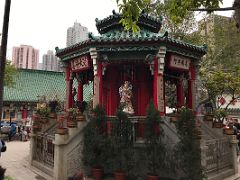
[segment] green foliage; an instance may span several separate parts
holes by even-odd
[[[202,69],[206,71],[205,72],[214,70],[220,68],[228,69],[229,70],[237,64],[239,63],[240,57],[239,58],[240,45],[239,40],[240,42],[240,37],[235,25],[234,21],[231,19],[220,16],[210,16],[206,18],[206,23],[203,23],[200,30],[205,32],[205,38],[203,39],[203,43],[208,44],[208,52],[206,57],[203,61],[201,65],[202,65]],[[208,24],[210,20],[214,22],[214,26],[210,27],[208,26],[207,28],[207,22]]]
[[[122,18],[121,22],[127,30],[131,30],[130,29],[134,32],[138,31],[139,29],[137,25],[137,22],[141,12],[144,10],[145,12],[149,12],[155,7],[165,7],[170,18],[173,23],[177,24],[181,24],[186,17],[188,16],[189,12],[190,9],[194,8],[198,8],[202,6],[208,8],[212,8],[219,7],[219,4],[222,3],[222,0],[190,0],[163,0],[165,1],[157,0],[116,0],[117,3],[119,8],[119,12],[123,14],[123,18]]]
[[[135,32],[139,31],[139,27],[137,26],[137,22],[139,17],[142,10],[149,5],[151,1],[149,0],[123,0],[121,1],[117,0],[118,8],[119,6],[119,11],[122,13],[123,17],[120,21],[120,23],[122,23],[126,30],[130,30],[130,29],[134,32]]]
[[[239,58],[240,44],[240,37],[235,26],[235,23],[230,19],[225,17],[213,15],[206,18],[205,23],[201,24],[200,31],[205,32],[205,37],[202,39],[203,43],[208,44],[208,51],[207,55],[203,59],[201,63],[201,70],[200,72],[203,89],[206,90],[203,94],[201,98],[204,99],[208,99],[212,104],[214,108],[214,114],[217,121],[223,121],[226,116],[226,112],[230,104],[238,98],[240,94],[240,68],[239,64],[240,56]],[[224,96],[224,94],[228,94],[231,99],[227,104],[222,104],[217,101]],[[213,22],[215,23],[210,26],[208,24]]]
[[[151,101],[149,105],[147,110],[147,114],[145,122],[145,153],[148,165],[148,173],[152,175],[157,175],[157,170],[165,165],[165,158],[166,152],[165,145],[163,142],[164,132],[160,125],[161,119],[159,111],[157,111],[154,105],[153,101]]]
[[[15,179],[10,176],[6,176],[5,175],[4,180],[13,180]]]
[[[37,109],[36,114],[40,115],[40,117],[48,118],[50,113],[50,109],[47,107],[41,107]]]
[[[113,120],[112,123],[111,139],[112,143],[114,157],[114,161],[115,163],[113,164],[115,172],[116,171],[124,171],[126,172],[130,170],[131,166],[131,161],[133,150],[133,141],[132,124],[128,117],[126,113],[122,111],[123,108],[120,104],[120,106],[117,110],[116,115],[116,119]]]
[[[93,108],[94,115],[90,120],[84,129],[83,134],[83,152],[82,150],[83,156],[83,161],[85,168],[85,169],[88,173],[92,167],[103,167],[104,162],[108,160],[108,149],[110,142],[110,141],[107,136],[106,131],[106,122],[107,120],[106,115],[104,109],[99,106],[97,106],[94,110]]]
[[[227,116],[226,111],[231,103],[235,101],[236,99],[240,97],[240,66],[238,65],[239,66],[231,67],[232,71],[227,71],[222,69],[214,70],[216,71],[211,71],[206,73],[203,80],[204,86],[207,90],[208,92],[208,96],[210,100],[214,106],[214,114],[218,121],[223,121],[223,119]],[[225,95],[223,94],[229,94],[227,95],[231,97],[231,101],[227,102],[227,104],[222,104],[218,102],[219,99]]]
[[[6,61],[5,73],[4,80],[4,86],[10,87],[14,87],[15,82],[14,81],[13,77],[17,72],[16,68],[12,65],[11,66],[11,62],[10,61]]]
[[[201,153],[200,144],[198,140],[196,140],[197,138],[195,123],[195,120],[192,111],[186,108],[181,108],[180,111],[180,116],[176,124],[177,131],[179,135],[180,140],[178,144],[176,146],[176,157],[181,169],[185,172],[189,179],[198,180],[202,180],[203,176],[203,172],[201,164]]]

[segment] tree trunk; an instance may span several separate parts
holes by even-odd
[[[10,10],[11,0],[5,0],[5,4],[4,17],[3,21],[2,36],[1,46],[0,57],[0,122],[2,119],[2,114],[3,100],[4,82],[4,74],[5,70],[6,56],[7,46],[8,32],[9,18]]]

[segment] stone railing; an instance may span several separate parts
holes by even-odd
[[[133,127],[132,131],[133,135],[133,140],[136,146],[144,142],[144,122],[146,118],[146,116],[132,116],[130,117],[129,118],[132,123],[133,123]],[[165,137],[167,139],[168,143],[171,143],[171,147],[172,146],[177,143],[179,139],[177,133],[177,131],[174,124],[172,123],[170,123],[169,117],[165,116],[167,117],[163,117],[163,121],[162,125],[161,125],[164,131]],[[112,121],[113,119],[114,121],[115,116],[108,116],[108,120]]]
[[[37,161],[47,166],[49,166],[49,168],[53,168],[54,164],[54,143],[53,145],[54,136],[49,135],[45,134],[41,134],[36,136],[36,145],[34,149],[33,156],[33,160]]]
[[[77,172],[82,169],[83,165],[81,160],[82,158],[82,151],[83,143],[82,145],[83,135],[82,131],[88,122],[84,121],[82,122],[78,122],[78,123],[77,127],[73,128],[68,128],[68,133],[63,135],[57,134],[55,134],[55,139],[53,143],[55,147],[54,154],[54,160],[53,179],[56,180],[64,180],[68,179],[68,177],[72,176]]]
[[[236,144],[237,142],[234,135],[232,136],[227,136],[223,138],[220,139],[202,140],[201,144],[202,148],[202,164],[203,166],[208,179],[214,179],[212,180],[219,179],[223,179],[232,175],[233,175],[238,172],[237,164],[236,149]]]

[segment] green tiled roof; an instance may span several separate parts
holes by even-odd
[[[100,34],[103,34],[111,30],[116,29],[123,29],[122,25],[118,22],[121,20],[122,16],[122,15],[117,13],[114,11],[113,10],[113,15],[111,15],[101,20],[98,20],[96,17],[96,26]],[[149,15],[145,13],[141,13],[138,19],[137,25],[141,28],[139,29],[147,29],[151,31],[156,33],[159,32],[160,29],[162,24],[162,17],[158,18],[153,16],[149,16]]]
[[[37,70],[23,69],[22,69],[18,71],[18,72],[14,77],[15,84],[13,88],[10,88],[4,87],[4,101],[15,101],[20,102],[18,101],[29,102],[36,102],[37,100],[37,96],[41,96],[44,95],[48,98],[46,99],[49,100],[56,95],[60,99],[58,100],[64,101],[66,88],[65,76],[63,72],[57,72]],[[92,91],[92,84],[88,85],[90,86],[84,86],[84,100],[88,100]],[[77,87],[77,83],[75,80],[74,85],[74,87],[78,88]]]
[[[158,51],[159,47],[163,45],[167,47],[167,51],[171,52],[175,52],[180,54],[199,59],[205,54],[207,50],[206,46],[198,46],[178,40],[172,38],[168,36],[168,31],[163,34],[158,33],[161,27],[162,20],[159,18],[152,17],[145,14],[141,14],[139,18],[139,24],[140,30],[137,34],[130,31],[125,31],[121,24],[119,24],[119,20],[121,19],[121,15],[114,13],[112,15],[102,20],[96,19],[96,25],[101,36],[95,36],[90,33],[88,39],[66,48],[60,49],[56,46],[56,55],[61,58],[61,60],[65,61],[72,58],[85,54],[89,53],[89,49],[92,47],[96,47],[98,50],[105,47],[105,50],[110,51],[113,49],[119,49],[121,52],[121,48],[129,46],[132,47],[136,47],[136,51],[139,49],[141,52],[143,46],[148,46],[152,51],[152,47],[157,48],[153,50]],[[150,50],[147,47],[146,50]]]

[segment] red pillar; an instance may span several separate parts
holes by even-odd
[[[102,63],[100,62],[98,62],[98,70],[99,84],[99,105],[103,105],[102,102],[103,101],[102,96],[103,98],[102,90],[103,86],[102,79]]]
[[[94,85],[93,83],[94,88],[93,103],[93,107],[96,107],[98,105],[102,105],[102,100],[103,102],[102,96],[103,98],[102,91],[103,86],[102,83],[102,64],[101,62],[97,62],[97,66],[95,75],[94,76]]]
[[[183,85],[183,80],[181,79],[179,79],[177,86],[177,107],[180,108],[183,106],[184,106],[184,100]]]
[[[72,80],[70,78],[71,72],[70,67],[66,67],[65,72],[66,88],[66,99],[67,97],[66,101],[66,105],[65,108],[67,109],[72,107],[73,103],[72,92]]]
[[[158,67],[158,63],[157,59],[155,59],[154,66],[154,74],[153,87],[154,95],[153,93],[154,104],[156,108],[157,108],[160,113],[160,115],[165,115],[165,102],[164,87],[164,83],[163,72],[159,72]]]
[[[81,102],[83,101],[83,83],[82,82],[78,82],[78,87],[77,100]]]
[[[22,119],[26,119],[27,117],[27,109],[25,107],[22,111]]]
[[[156,58],[154,61],[154,71],[153,86],[153,92],[154,90],[153,95],[154,104],[156,108],[158,107],[157,96],[157,84],[158,70],[158,63]]]
[[[195,104],[194,100],[195,92],[194,94],[195,84],[195,72],[193,64],[191,64],[190,67],[189,73],[190,77],[188,81],[188,100],[187,105],[188,103],[188,108],[193,109],[194,109],[194,102]]]
[[[72,93],[73,87],[73,81],[71,78],[70,80],[69,83],[70,81],[69,86],[69,108],[72,108],[73,106],[73,91]]]

